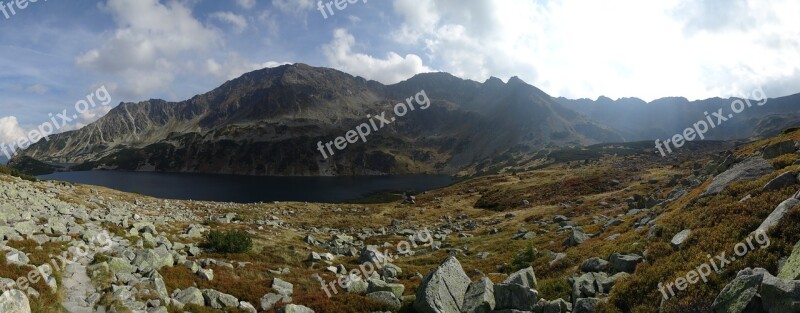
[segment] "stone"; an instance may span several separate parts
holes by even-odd
[[[800,281],[790,281],[781,279],[773,276],[765,272],[763,275],[763,279],[758,293],[761,297],[762,306],[765,311],[770,312],[800,312]]]
[[[593,257],[586,260],[581,264],[580,268],[582,272],[603,272],[607,270],[609,266],[609,262],[605,260],[595,257]]]
[[[394,294],[396,298],[402,298],[405,288],[404,284],[392,284],[379,280],[375,280],[371,279],[368,283],[368,287],[366,293],[368,294],[381,291],[385,291],[390,292]]]
[[[193,287],[189,287],[177,293],[177,294],[172,297],[184,304],[193,304],[202,306],[205,302],[202,292],[197,288]]]
[[[483,278],[471,283],[468,288],[464,298],[464,303],[462,308],[462,312],[469,313],[491,313],[495,308],[494,285],[491,280],[484,276]]]
[[[31,309],[29,300],[27,296],[21,291],[12,289],[4,292],[0,297],[0,312],[7,313],[31,313]]]
[[[370,263],[377,264],[382,264],[386,258],[384,254],[380,252],[377,246],[366,246],[361,250],[360,255],[359,260],[358,260],[360,264]]]
[[[598,299],[594,298],[582,298],[577,300],[573,309],[572,313],[593,313],[597,312],[596,308],[602,301]]]
[[[762,223],[754,232],[766,232],[770,229],[778,224],[788,212],[791,209],[796,207],[800,202],[800,191],[797,194],[781,203],[776,208]]]
[[[689,228],[680,232],[674,236],[673,237],[670,243],[671,243],[672,247],[676,249],[680,249],[689,237],[690,236],[692,232]]]
[[[277,309],[277,313],[313,313],[315,312],[311,309],[302,305],[288,304],[288,305],[278,310]]]
[[[396,296],[396,295],[391,292],[387,291],[379,291],[375,292],[369,293],[365,296],[381,303],[387,304],[389,306],[394,309],[399,309],[402,303]]]
[[[533,289],[537,289],[537,282],[536,277],[534,271],[532,267],[527,267],[509,275],[509,277],[503,281],[503,284],[516,284],[524,286]]]
[[[526,311],[533,311],[534,308],[539,299],[537,291],[521,285],[515,284],[494,284],[495,309],[496,311],[507,309]]]
[[[248,302],[244,301],[240,301],[238,308],[239,310],[244,311],[250,313],[257,313],[257,311],[255,307],[251,304]]]
[[[272,289],[273,289],[280,294],[286,296],[292,296],[293,294],[293,284],[290,283],[283,280],[279,278],[274,278],[272,285]]]
[[[572,232],[568,238],[563,242],[563,246],[566,247],[573,247],[578,245],[584,242],[590,238],[582,231],[578,229],[573,229]]]
[[[416,297],[413,306],[416,311],[420,313],[441,313],[460,312],[463,305],[464,296],[471,282],[469,278],[463,270],[460,263],[456,258],[451,256],[440,265],[426,274],[417,290]]]
[[[772,165],[767,161],[762,158],[757,157],[746,160],[735,165],[726,171],[715,177],[711,184],[706,189],[703,194],[703,196],[707,196],[717,194],[724,190],[725,187],[734,182],[744,180],[753,180],[774,172],[775,171]]]
[[[763,272],[758,273],[748,269],[739,272],[736,278],[727,285],[723,289],[715,299],[711,307],[713,312],[729,312],[733,313],[756,312],[760,309],[760,301],[753,301],[759,296],[757,296],[764,274]]]
[[[781,189],[798,183],[796,174],[795,174],[790,171],[781,174],[776,177],[769,182],[762,188],[762,192],[766,192]]]
[[[635,254],[625,255],[615,253],[611,256],[610,261],[613,273],[625,272],[627,273],[634,274],[636,266],[644,260],[643,257]]]
[[[794,141],[790,140],[784,140],[786,141],[779,142],[765,147],[763,151],[763,155],[765,159],[771,159],[787,154],[794,153],[796,150]]]
[[[783,266],[780,270],[777,276],[782,279],[789,280],[800,280],[800,241],[794,247],[792,253],[786,261]]]
[[[280,302],[287,303],[291,301],[291,299],[284,296],[273,293],[268,293],[263,296],[260,301],[260,306],[264,311],[268,311],[274,308],[274,306]]]
[[[213,281],[214,277],[214,274],[213,269],[199,269],[197,273],[199,277],[205,280],[209,281]]]
[[[218,291],[211,289],[205,289],[201,290],[203,297],[205,301],[205,305],[217,309],[223,309],[238,308],[239,304],[239,300],[235,297],[231,295],[222,293]]]

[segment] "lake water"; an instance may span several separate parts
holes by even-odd
[[[88,171],[84,172],[61,172],[38,177],[42,179],[57,180],[89,185],[94,185],[166,199],[197,200],[246,203],[281,201],[299,201],[337,203],[350,201],[381,192],[394,191],[408,191],[419,192],[447,186],[455,181],[453,177],[442,175],[363,176],[359,177],[260,177],[224,175],[136,172],[106,171]]]

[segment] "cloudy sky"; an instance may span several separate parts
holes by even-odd
[[[794,0],[468,0],[359,0],[326,19],[318,9],[316,0],[51,0],[37,1],[7,18],[0,12],[0,109],[0,141],[12,140],[82,99],[100,86],[108,87],[114,104],[88,111],[64,129],[79,127],[96,119],[117,103],[159,98],[178,102],[209,90],[250,70],[297,62],[329,67],[386,83],[396,83],[420,72],[441,71],[482,82],[493,75],[505,80],[515,75],[555,96],[575,98],[638,97],[649,100],[670,95],[697,99],[730,95],[731,91],[763,87],[771,98],[800,92],[800,1]]]

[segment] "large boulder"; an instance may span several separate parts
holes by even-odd
[[[762,189],[763,192],[769,191],[782,189],[782,188],[793,185],[797,183],[797,177],[793,172],[789,171],[784,173],[783,173],[773,179],[765,185]]]
[[[734,182],[744,180],[753,180],[774,172],[775,171],[772,165],[767,161],[762,158],[756,157],[744,161],[733,166],[733,167],[714,178],[713,182],[707,187],[703,194],[705,196],[717,194],[724,190],[725,187]]]
[[[577,300],[573,309],[572,313],[593,313],[597,312],[596,308],[599,304],[603,302],[602,300],[595,298],[582,298]]]
[[[764,148],[763,153],[764,158],[769,159],[775,158],[787,154],[794,153],[796,150],[794,141],[790,140],[786,140],[781,142],[770,145]]]
[[[783,218],[789,210],[797,206],[800,202],[800,191],[797,194],[781,203],[776,208],[762,223],[754,232],[767,232],[771,228],[778,224]]]
[[[762,305],[764,310],[771,313],[786,312],[800,312],[800,281],[788,281],[773,276],[765,272],[759,293],[761,297]]]
[[[31,309],[28,297],[22,292],[18,290],[6,290],[0,297],[0,312],[7,313],[31,313]]]
[[[464,304],[462,308],[462,313],[487,313],[492,312],[495,308],[494,285],[490,279],[484,277],[472,283],[468,287],[464,300]]]
[[[580,268],[582,272],[605,272],[609,266],[609,262],[605,260],[595,257],[586,260],[581,264]]]
[[[610,259],[611,266],[614,273],[624,272],[629,273],[634,273],[637,265],[645,259],[643,257],[635,254],[625,255],[614,253]]]
[[[537,280],[534,271],[532,267],[527,267],[516,272],[512,274],[506,279],[503,282],[503,284],[516,284],[524,286],[533,289],[537,289]]]
[[[739,272],[736,278],[724,288],[714,301],[711,308],[714,313],[732,313],[755,312],[762,306],[758,298],[758,291],[762,281],[765,271],[762,269],[753,270],[747,269]]]
[[[496,311],[505,310],[533,311],[539,299],[538,292],[528,287],[516,284],[498,284],[494,286],[495,308]]]
[[[204,305],[205,301],[202,292],[198,288],[194,287],[190,287],[180,291],[173,295],[173,298],[184,304]]]
[[[394,309],[398,309],[402,306],[401,300],[397,298],[397,297],[394,293],[387,291],[379,291],[375,292],[369,293],[365,296],[379,302],[385,304]]]
[[[582,231],[580,229],[574,228],[571,233],[569,237],[563,242],[563,246],[566,247],[573,247],[578,245],[584,242],[590,238]]]
[[[238,308],[239,304],[239,300],[231,295],[222,293],[218,291],[211,289],[203,289],[202,294],[206,305],[216,309],[229,309]]]
[[[445,313],[460,312],[462,308],[464,300],[464,296],[471,282],[469,278],[463,270],[459,261],[454,257],[449,257],[439,266],[426,274],[417,290],[416,299],[413,305],[417,312],[422,313]]]
[[[279,313],[313,313],[315,312],[311,309],[301,305],[289,304],[284,307],[276,311]]]
[[[800,280],[800,241],[795,245],[792,253],[786,262],[781,269],[777,276],[782,279],[789,280]]]

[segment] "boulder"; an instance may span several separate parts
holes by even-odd
[[[690,236],[692,232],[689,228],[680,232],[673,237],[670,243],[671,243],[672,247],[676,249],[680,249],[689,237]]]
[[[229,309],[238,308],[239,304],[239,300],[235,297],[231,295],[222,293],[218,291],[211,289],[204,289],[201,291],[207,307],[208,306],[217,309]]]
[[[467,313],[487,313],[492,312],[495,308],[494,285],[490,279],[484,277],[471,283],[468,288],[464,298],[464,304],[462,308],[462,312]]]
[[[569,237],[563,242],[563,246],[566,247],[573,247],[578,245],[584,242],[590,238],[582,231],[576,228],[573,228],[571,233]]]
[[[762,189],[762,192],[765,192],[774,190],[778,190],[791,185],[797,184],[797,176],[790,171],[788,171],[779,175],[766,184]]]
[[[762,283],[759,292],[761,299],[763,309],[768,312],[800,312],[800,281],[788,281],[773,276],[768,273],[764,273]]]
[[[767,232],[771,228],[778,224],[783,218],[789,210],[797,206],[800,202],[800,191],[797,194],[781,203],[776,208],[762,223],[754,232]]]
[[[369,293],[365,296],[379,302],[385,304],[394,309],[399,309],[402,305],[401,301],[392,292],[386,291],[379,291],[375,292]]]
[[[498,284],[494,286],[495,308],[496,311],[505,310],[533,311],[539,299],[538,292],[534,290],[524,286],[516,284]]]
[[[204,305],[205,301],[202,292],[198,288],[192,287],[188,288],[180,291],[172,297],[184,304]]]
[[[573,309],[572,313],[593,313],[597,312],[596,307],[603,302],[599,299],[593,298],[582,298],[577,300]]]
[[[625,255],[615,253],[611,256],[610,261],[613,273],[625,272],[633,274],[637,265],[645,259],[643,257],[635,254]]]
[[[588,273],[591,272],[605,272],[609,266],[609,262],[605,260],[595,257],[586,260],[582,263],[580,267],[581,271]]]
[[[762,281],[765,271],[756,271],[749,269],[739,271],[736,278],[723,289],[714,301],[711,307],[712,311],[716,313],[732,313],[757,312],[760,307],[760,301],[754,301],[758,296],[759,287]]]
[[[715,177],[711,184],[706,189],[703,194],[703,196],[707,196],[717,194],[724,190],[725,187],[734,182],[744,180],[753,180],[774,172],[775,171],[772,165],[767,161],[762,158],[756,157],[744,161],[735,165],[726,171]]]
[[[780,270],[777,276],[782,279],[789,280],[800,280],[800,241],[794,247],[792,254],[789,257],[786,262]]]
[[[264,311],[268,311],[272,309],[279,302],[287,303],[291,302],[291,298],[288,298],[284,296],[273,293],[268,293],[263,296],[260,301],[260,306]]]
[[[508,278],[503,281],[503,284],[516,284],[524,286],[533,289],[537,289],[537,280],[534,271],[532,267],[528,267],[511,274]]]
[[[311,309],[302,305],[288,304],[288,305],[278,310],[277,309],[277,313],[313,313],[315,312]]]
[[[292,296],[293,294],[293,284],[290,283],[283,280],[279,278],[274,278],[272,285],[272,289],[273,289],[280,294],[286,296]]]
[[[454,257],[449,257],[439,266],[426,274],[417,290],[416,297],[413,306],[416,311],[420,313],[443,313],[460,312],[463,305],[464,296],[471,282],[469,278],[463,270],[459,261]]]
[[[16,290],[6,290],[0,297],[0,312],[7,313],[31,313],[31,309],[28,297],[22,291]]]
[[[786,154],[794,153],[796,150],[794,141],[790,140],[786,140],[781,142],[770,145],[764,148],[763,153],[764,158],[768,159],[772,159]]]

